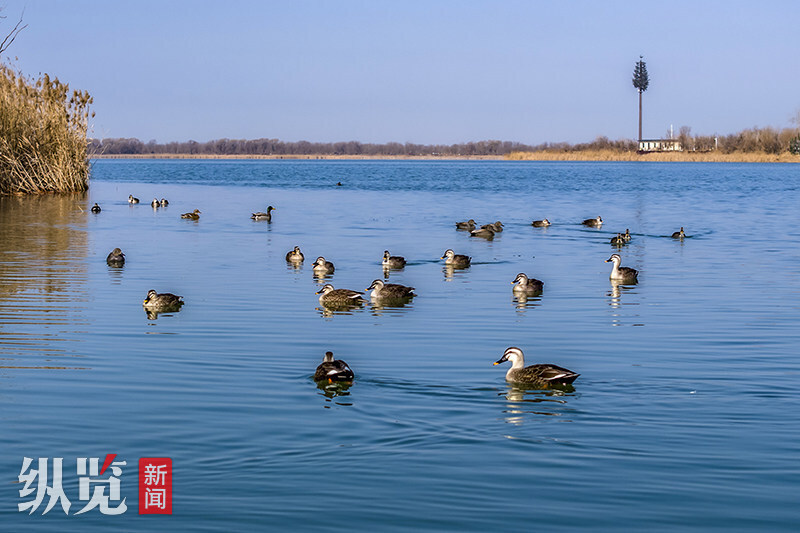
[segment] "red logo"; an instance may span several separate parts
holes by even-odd
[[[140,458],[139,463],[139,514],[172,514],[172,463],[171,458]]]

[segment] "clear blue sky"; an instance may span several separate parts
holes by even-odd
[[[800,110],[800,2],[794,1],[488,1],[200,1],[4,0],[3,35],[23,11],[26,28],[6,53],[25,74],[49,73],[94,95],[93,137],[134,137],[162,142],[227,138],[278,138],[282,140],[443,143],[498,139],[535,144],[547,141],[583,142],[604,134],[612,139],[637,137],[637,94],[630,81],[636,59],[643,54],[652,80],[644,98],[644,137],[662,137],[670,126],[690,125],[694,134],[725,134],[756,126],[789,127]]]

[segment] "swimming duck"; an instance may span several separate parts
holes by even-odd
[[[471,230],[475,229],[476,225],[475,221],[472,219],[467,220],[469,221],[457,222],[455,224],[457,229],[467,230],[471,231]]]
[[[445,265],[449,265],[455,267],[459,267],[464,268],[470,266],[471,261],[471,257],[464,255],[459,254],[455,254],[452,249],[447,249],[444,253],[441,259],[445,259]]]
[[[330,284],[326,284],[315,294],[320,294],[319,300],[321,304],[335,306],[351,306],[359,305],[365,301],[362,296],[362,292],[355,291],[347,289],[336,289]]]
[[[323,361],[316,369],[314,376],[314,381],[326,381],[330,383],[340,381],[352,381],[355,375],[345,361],[334,359],[332,352],[328,351],[324,356]]]
[[[125,255],[120,248],[114,248],[108,255],[106,261],[109,266],[122,266],[125,261]]]
[[[524,367],[524,355],[521,349],[514,347],[510,347],[505,350],[503,356],[493,364],[498,365],[509,360],[512,362],[512,366],[506,374],[506,380],[510,382],[535,384],[542,387],[570,385],[580,374],[559,366],[551,364],[536,364]]]
[[[413,292],[414,288],[398,284],[388,284],[379,279],[375,279],[372,283],[366,290],[372,290],[371,297],[373,299],[403,299],[415,297],[417,295]]]
[[[406,261],[403,257],[399,256],[391,256],[388,250],[386,250],[383,255],[382,266],[388,269],[401,269],[406,265]]]
[[[293,250],[289,251],[286,255],[286,261],[291,262],[300,262],[304,261],[304,256],[300,250],[300,246],[295,246]]]
[[[613,267],[610,275],[610,279],[630,283],[636,283],[638,280],[638,270],[628,267],[620,267],[621,257],[617,254],[612,254],[610,258],[604,262],[613,262]]]
[[[503,224],[499,221],[494,222],[496,223],[483,225],[480,227],[483,229],[492,229],[495,233],[499,233],[503,231]]]
[[[136,198],[131,195],[129,195],[128,202],[131,204],[137,204],[140,202],[138,198]]]
[[[330,261],[326,261],[324,257],[319,256],[313,264],[313,271],[316,273],[332,274],[335,270],[334,264]]]
[[[529,278],[525,273],[519,273],[511,283],[514,285],[513,290],[514,293],[529,294],[534,294],[541,293],[543,289],[543,282],[537,279]]]
[[[102,212],[100,206],[96,203],[91,207],[91,212],[96,213]]]
[[[151,203],[152,208],[156,208],[160,207],[160,203],[158,199],[156,198],[154,198]]]
[[[199,214],[202,212],[198,209],[194,209],[193,212],[181,214],[181,218],[184,219],[199,220]]]
[[[496,233],[493,225],[485,225],[480,228],[476,229],[470,231],[470,237],[479,237],[487,239],[493,239]]]
[[[165,207],[168,206],[169,202],[164,198],[163,197],[160,201],[160,205],[161,207]]]
[[[265,220],[270,223],[272,217],[271,212],[276,209],[271,205],[267,207],[266,212],[260,212],[252,213],[251,219],[256,220]]]
[[[617,235],[611,238],[610,242],[611,244],[620,246],[626,244],[627,240],[626,242],[624,235],[620,233],[617,234]]]
[[[603,222],[601,217],[599,215],[595,218],[591,219],[587,219],[582,222],[582,224],[587,226],[594,227],[598,227],[602,226]]]
[[[675,239],[683,239],[685,236],[684,228],[682,227],[681,226],[680,231],[672,233],[671,237]]]
[[[631,241],[631,235],[629,231],[629,229],[626,229],[625,233],[622,235],[626,243]]]
[[[184,303],[182,300],[182,296],[178,296],[170,293],[158,293],[154,290],[149,290],[146,297],[143,302],[143,306],[147,308],[161,311],[168,310],[178,310]]]
[[[546,218],[542,220],[535,220],[532,222],[532,226],[537,227],[546,227],[551,225],[550,221]]]

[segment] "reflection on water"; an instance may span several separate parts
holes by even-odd
[[[636,288],[635,284],[621,282],[618,280],[609,279],[611,288],[607,293],[608,299],[608,303],[614,312],[612,314],[612,326],[618,326],[622,325],[622,319],[623,315],[621,311],[624,306],[638,305],[638,303],[632,302],[627,303],[623,302],[623,295],[627,293],[633,294]]]
[[[313,276],[316,283],[321,285],[326,283],[327,280],[333,279],[333,273],[330,273],[318,271],[312,271]]]
[[[540,291],[537,296],[527,295],[523,293],[514,293],[511,300],[515,307],[519,311],[523,311],[528,308],[533,308],[537,307],[541,305],[542,298],[540,297],[541,293]]]
[[[321,391],[321,395],[325,397],[327,402],[335,398],[340,397],[349,396],[350,394],[349,390],[353,384],[353,382],[336,382],[330,383],[322,381],[317,382],[317,388]],[[336,401],[336,405],[352,405],[352,403],[348,403]],[[330,407],[330,405],[325,405],[326,409]]]
[[[180,312],[180,307],[175,308],[155,309],[143,307],[145,313],[148,320],[157,320],[159,316],[165,316],[163,317],[173,316],[175,313]]]
[[[469,267],[456,267],[452,265],[443,265],[442,270],[445,281],[451,281],[457,278],[463,277],[465,273],[469,270]]]
[[[384,314],[399,314],[413,309],[413,297],[408,298],[398,299],[373,299],[370,306],[373,316],[381,316]]]
[[[77,342],[81,340],[78,329],[84,329],[87,321],[83,313],[88,301],[86,258],[88,252],[86,220],[90,213],[85,192],[65,195],[48,195],[21,197],[0,197],[0,347],[6,357],[27,368],[64,368],[59,366],[37,364],[55,356],[76,356]]]
[[[363,306],[361,304],[351,305],[341,304],[343,305],[323,305],[316,308],[322,317],[329,318],[338,315],[353,315],[357,311],[363,310]]]
[[[287,260],[286,263],[287,266],[287,270],[295,271],[299,271],[302,270],[303,266],[303,261],[295,261]]]
[[[504,396],[508,403],[503,411],[506,423],[521,425],[529,415],[554,416],[563,416],[562,406],[566,405],[570,397],[572,397],[575,390],[572,385],[566,385],[544,389],[539,389],[517,384],[507,383],[507,390],[497,395]]]
[[[122,282],[124,271],[124,265],[107,265],[107,270],[112,284],[118,285]]]

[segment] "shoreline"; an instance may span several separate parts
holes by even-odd
[[[785,152],[780,154],[752,153],[690,152],[657,152],[641,154],[634,152],[609,151],[555,152],[544,151],[538,152],[515,152],[502,156],[431,156],[379,155],[332,155],[328,154],[242,155],[192,154],[97,154],[89,156],[89,159],[189,159],[212,160],[365,160],[452,161],[548,161],[623,162],[698,162],[721,163],[800,163],[800,155],[795,155]]]

